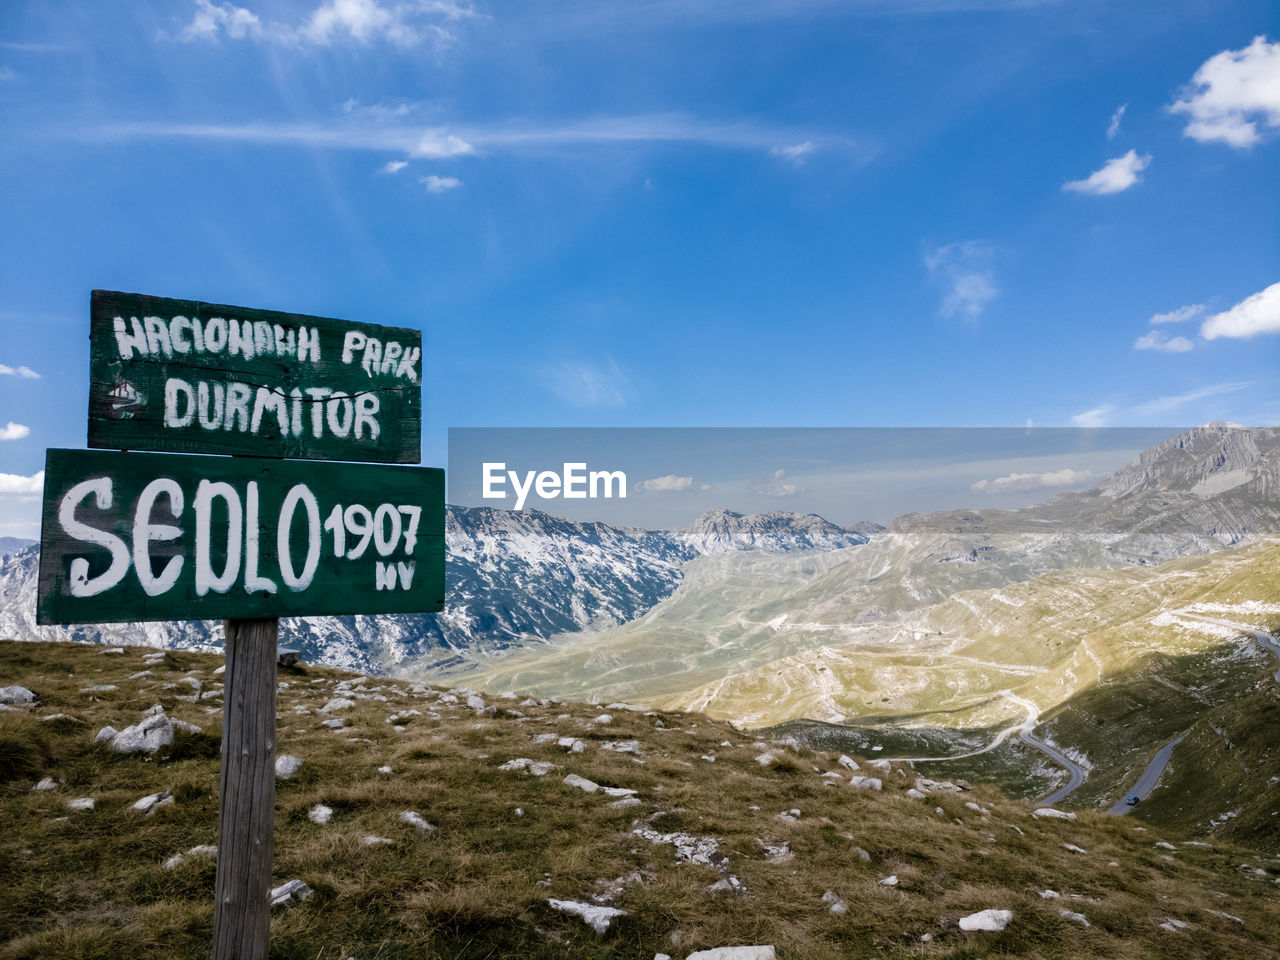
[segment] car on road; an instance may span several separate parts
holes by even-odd
[[[1130,795],[1125,798],[1125,805],[1131,807],[1137,806],[1141,802],[1141,798],[1136,795]]]

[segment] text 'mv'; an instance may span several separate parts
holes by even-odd
[[[438,468],[52,449],[47,452],[37,622],[78,623],[441,611],[444,592],[444,472]]]
[[[422,353],[420,331],[272,311],[98,290],[91,293],[91,356],[88,443],[90,447],[394,463],[417,463],[420,459]]]

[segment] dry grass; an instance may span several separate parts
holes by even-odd
[[[487,716],[400,682],[367,679],[356,707],[341,714],[348,729],[329,731],[316,712],[347,674],[309,667],[280,673],[278,748],[305,760],[297,779],[278,784],[275,882],[300,877],[316,891],[308,902],[273,914],[273,958],[516,957],[645,958],[728,944],[772,943],[782,958],[915,957],[1276,957],[1280,933],[1276,863],[1239,848],[1161,850],[1155,840],[1180,841],[1136,821],[1083,812],[1076,823],[1032,820],[1028,807],[985,787],[912,801],[910,771],[894,769],[880,794],[824,783],[819,773],[836,768],[835,755],[771,744],[776,762],[761,766],[753,736],[697,715],[611,710],[613,723],[594,723],[600,707],[549,701],[535,706],[486,697],[499,711]],[[162,865],[173,854],[216,841],[218,701],[184,702],[179,679],[192,674],[212,688],[216,655],[172,653],[140,679],[142,647],[115,656],[77,645],[0,643],[0,685],[20,683],[40,695],[36,708],[0,714],[0,958],[202,957],[211,937],[214,860],[192,857],[172,871]],[[210,732],[184,735],[154,758],[115,755],[90,741],[99,726],[132,724],[155,702]],[[708,892],[720,871],[676,860],[675,848],[633,835],[636,823],[716,839],[730,873],[746,885],[745,896]],[[603,936],[548,906],[547,899],[590,900],[595,894],[627,912]],[[611,799],[563,785],[567,773],[637,791],[640,806],[610,808]],[[957,918],[985,908],[1011,909],[1015,919],[1002,934],[962,933]],[[149,819],[125,812],[136,799],[166,788],[178,799]],[[497,770],[516,756],[554,762],[560,768],[542,778]],[[588,746],[581,754],[532,739],[543,732],[579,738]],[[644,757],[602,749],[603,742],[638,739]],[[829,889],[846,900],[850,912],[835,917],[819,899]],[[789,845],[790,859],[770,863],[759,841]],[[319,802],[335,810],[329,825],[314,825],[306,813]],[[398,818],[413,809],[437,828],[424,834]],[[386,717],[410,709],[422,711],[396,733]],[[31,792],[34,781],[45,774],[63,782],[55,791]],[[67,811],[68,798],[93,796],[94,811]],[[1058,915],[1063,907],[1089,917],[1088,929]],[[615,892],[607,884],[635,872],[642,880]],[[1191,924],[1182,934],[1159,929],[1167,917]],[[364,846],[368,834],[391,838],[391,846]],[[93,684],[116,684],[116,692],[80,693]],[[794,824],[777,816],[794,807],[802,812]],[[964,806],[967,801],[990,809],[989,818]],[[1045,888],[1061,892],[1059,901],[1040,898]],[[58,712],[73,720],[41,721]]]

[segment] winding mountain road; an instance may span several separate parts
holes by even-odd
[[[1184,738],[1180,736],[1162,747],[1156,754],[1133,787],[1124,794],[1112,807],[1108,812],[1113,815],[1124,816],[1134,808],[1125,804],[1125,797],[1135,795],[1144,800],[1156,785],[1170,759],[1173,750]]]
[[[1156,754],[1133,787],[1113,805],[1109,812],[1113,815],[1123,816],[1133,809],[1125,804],[1124,797],[1135,795],[1144,799],[1156,785],[1171,757],[1172,751],[1184,738],[1180,737],[1163,746]],[[1270,633],[1242,624],[1186,612],[1178,612],[1176,616],[1203,622],[1252,635],[1260,645],[1267,649],[1280,660],[1280,645]],[[1274,675],[1275,680],[1280,684],[1280,668]]]
[[[1021,741],[1044,754],[1067,770],[1069,776],[1067,783],[1039,801],[1046,804],[1056,803],[1078,788],[1084,781],[1087,771],[1060,751],[1033,736],[1032,732],[1039,720],[1039,711],[1035,704],[1006,690],[1002,690],[1000,695],[1022,707],[1026,712],[1026,716],[1021,722],[1000,730],[988,745],[980,749],[950,756],[911,758],[891,758],[898,762],[941,762],[969,758],[993,751],[1015,732]]]

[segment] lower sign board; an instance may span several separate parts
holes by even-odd
[[[42,624],[423,612],[441,611],[444,593],[444,473],[442,469],[360,464],[50,449],[46,461],[37,619]]]

